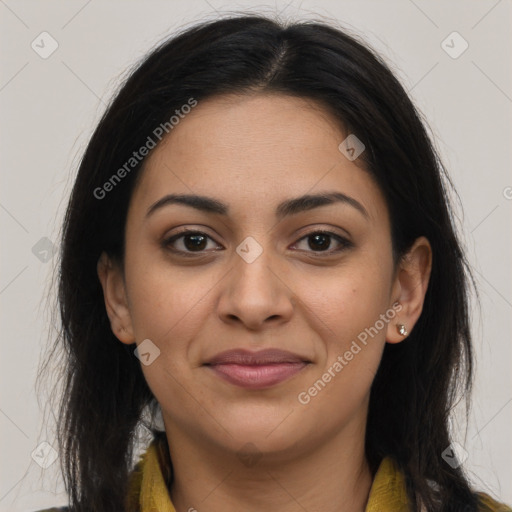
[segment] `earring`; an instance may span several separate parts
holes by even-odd
[[[408,333],[404,324],[397,324],[397,330],[400,335],[406,336]]]

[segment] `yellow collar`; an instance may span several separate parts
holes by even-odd
[[[176,512],[170,498],[164,478],[159,463],[156,443],[152,442],[131,477],[128,510],[136,510],[142,512]],[[365,512],[395,512],[401,510],[409,510],[404,478],[392,458],[386,457],[381,462],[371,487],[368,501]]]

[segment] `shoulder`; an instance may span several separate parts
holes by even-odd
[[[512,512],[512,508],[505,504],[497,501],[487,494],[482,492],[478,492],[477,496],[479,500],[479,512]]]

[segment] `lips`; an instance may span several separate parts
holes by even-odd
[[[204,365],[219,377],[235,385],[250,389],[262,389],[276,385],[290,378],[302,370],[312,361],[293,353],[276,349],[270,349],[254,352],[239,349],[224,352],[217,354]]]
[[[228,364],[251,365],[262,365],[282,363],[291,363],[310,362],[309,360],[293,353],[286,351],[275,349],[268,349],[256,352],[251,352],[247,350],[238,349],[236,350],[231,350],[219,353],[207,362],[208,365]]]

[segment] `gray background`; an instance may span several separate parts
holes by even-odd
[[[455,437],[468,453],[466,467],[476,487],[512,504],[512,466],[511,305],[511,212],[512,204],[511,145],[512,82],[511,77],[511,2],[506,0],[433,2],[416,0],[386,1],[296,1],[265,4],[216,0],[144,1],[26,1],[0,0],[2,54],[0,84],[1,132],[0,226],[2,231],[0,289],[1,324],[0,469],[0,510],[19,511],[66,503],[56,461],[45,469],[41,468],[52,460],[52,444],[56,447],[51,412],[45,411],[46,394],[42,393],[38,402],[34,385],[40,354],[47,341],[52,320],[47,302],[53,297],[50,287],[62,215],[81,153],[106,104],[125,72],[144,52],[179,27],[229,11],[249,10],[280,14],[285,19],[316,17],[336,23],[362,36],[387,58],[429,123],[437,145],[454,181],[462,204],[457,210],[458,226],[479,286],[482,308],[472,307],[477,365],[474,399],[466,436],[462,421],[454,421]],[[46,52],[51,48],[49,36],[39,36],[46,30],[59,45],[55,52],[44,60],[31,46],[32,42]],[[450,35],[456,30],[470,46],[457,57],[465,42]]]

